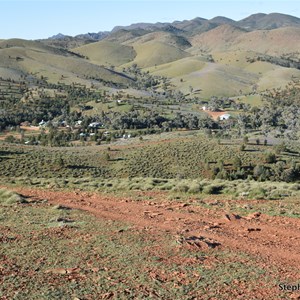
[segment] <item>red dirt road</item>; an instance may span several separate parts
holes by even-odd
[[[121,221],[133,226],[138,229],[145,228],[151,232],[169,232],[174,235],[184,237],[199,236],[218,242],[222,248],[245,252],[255,256],[264,264],[270,266],[276,266],[282,272],[295,280],[300,279],[300,274],[291,270],[299,267],[300,255],[300,219],[283,217],[273,217],[256,213],[243,218],[236,215],[227,213],[221,209],[217,211],[204,208],[197,205],[197,200],[191,200],[188,204],[165,200],[166,196],[163,192],[139,192],[140,196],[150,196],[155,200],[141,200],[137,201],[132,198],[123,198],[105,194],[96,194],[83,192],[48,191],[44,190],[27,188],[14,188],[15,191],[33,200],[47,199],[50,204],[60,204],[76,209],[80,209],[91,213],[97,217],[112,220]]]

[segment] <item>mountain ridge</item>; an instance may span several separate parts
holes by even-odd
[[[233,25],[249,31],[260,30],[268,30],[283,27],[300,27],[300,18],[290,15],[278,13],[272,13],[268,14],[262,13],[256,13],[237,21],[223,16],[217,16],[211,19],[207,19],[199,17],[196,17],[190,20],[186,20],[169,22],[161,22],[151,23],[141,22],[123,26],[117,25],[110,31],[102,31],[79,34],[72,36],[65,35],[61,33],[48,38],[49,39],[78,38],[86,38],[98,41],[121,30],[125,30],[130,31],[139,29],[147,31],[152,31],[161,30],[166,31],[171,28],[174,30],[178,30],[183,32],[191,32],[196,34],[202,32],[208,31],[215,28],[220,25],[227,24]]]

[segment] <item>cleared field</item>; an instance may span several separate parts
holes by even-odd
[[[259,107],[263,105],[262,100],[262,96],[258,94],[254,94],[256,95],[251,95],[235,97],[234,100],[239,101],[243,103],[250,104],[251,106],[255,106]]]
[[[132,110],[132,105],[128,104],[117,104],[117,101],[112,102],[108,103],[97,103],[94,101],[90,101],[92,102],[87,102],[86,105],[94,107],[93,108],[93,109],[85,111],[83,114],[83,115],[90,116],[99,114],[103,112],[108,112],[112,111],[117,112],[128,112]]]

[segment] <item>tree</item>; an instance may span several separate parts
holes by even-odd
[[[246,136],[244,136],[243,140],[244,144],[247,144],[249,142],[249,138]]]
[[[239,157],[235,157],[234,161],[233,162],[233,166],[236,170],[237,169],[241,168],[242,164],[242,162],[240,158]]]
[[[264,181],[266,178],[266,168],[262,165],[257,165],[253,170],[253,176],[257,179],[261,181]]]
[[[105,158],[108,162],[110,160],[110,156],[109,153],[107,153],[105,154]]]
[[[276,163],[276,155],[273,153],[269,152],[265,154],[265,159],[264,157],[265,162],[270,164],[275,163]]]
[[[281,143],[275,146],[275,151],[278,155],[279,154],[283,152],[287,151],[287,150],[286,146],[284,142]]]

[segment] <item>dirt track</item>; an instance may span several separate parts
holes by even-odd
[[[168,231],[177,235],[190,236],[201,236],[215,240],[223,247],[239,251],[247,252],[259,256],[270,265],[282,266],[283,270],[289,266],[296,267],[300,260],[300,220],[283,217],[274,217],[258,214],[253,214],[246,218],[231,214],[221,210],[217,212],[199,206],[192,202],[187,204],[162,200],[164,193],[152,193],[153,198],[157,198],[158,202],[148,201],[135,201],[130,198],[119,198],[104,194],[95,194],[83,192],[71,192],[55,191],[21,188],[14,189],[23,195],[32,199],[46,199],[52,204],[61,204],[69,207],[88,211],[97,217],[125,222],[140,228],[147,228],[152,231]]]
[[[222,247],[236,251],[242,251],[254,255],[261,260],[263,264],[270,266],[276,266],[280,271],[296,280],[300,279],[300,274],[288,271],[298,267],[300,259],[300,220],[286,217],[272,217],[258,213],[253,214],[246,217],[240,217],[234,214],[229,214],[221,209],[217,211],[200,207],[194,199],[189,203],[175,203],[165,199],[165,194],[161,192],[140,192],[140,196],[150,196],[157,201],[151,201],[145,200],[137,201],[130,198],[122,198],[104,194],[95,194],[84,192],[49,191],[36,189],[20,188],[13,189],[32,200],[47,199],[50,204],[60,204],[73,208],[85,210],[100,218],[120,221],[130,224],[138,229],[145,228],[153,233],[167,231],[177,236],[186,237],[201,236],[217,242]]]

